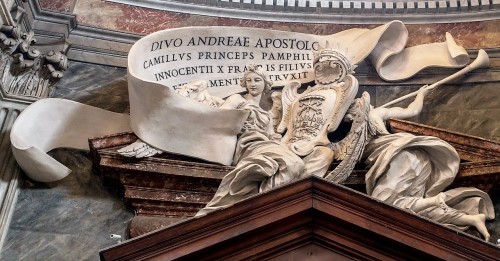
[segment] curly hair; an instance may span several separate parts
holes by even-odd
[[[270,91],[273,84],[272,80],[270,80],[268,73],[261,67],[257,67],[254,65],[248,65],[245,72],[243,76],[240,80],[240,86],[245,87],[243,88],[248,89],[246,84],[246,80],[247,76],[251,73],[254,73],[258,75],[263,79],[265,83],[265,87],[264,90],[269,91]]]

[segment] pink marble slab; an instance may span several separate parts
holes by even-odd
[[[63,12],[70,12],[71,10],[72,3],[76,1],[77,0],[39,0],[39,3],[42,9],[50,10],[54,11]]]
[[[120,4],[107,2],[99,0],[80,0],[76,2],[74,11],[80,24],[113,30],[145,35],[159,30],[191,26],[232,26],[265,28],[306,33],[323,34],[331,34],[351,28],[372,28],[378,25],[315,24],[262,21],[215,17],[169,12]],[[468,48],[500,47],[500,30],[496,29],[500,27],[500,19],[491,21],[438,24],[411,24],[407,26],[410,35],[408,46],[443,41],[445,37],[445,32],[450,32],[455,38],[458,44]],[[55,3],[68,2],[72,0],[60,0],[56,1],[40,0],[41,3],[54,2],[49,9],[56,8]]]

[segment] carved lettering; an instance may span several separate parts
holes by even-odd
[[[193,28],[189,36],[172,33],[165,33],[150,40],[146,39],[146,50],[141,50],[142,56],[135,66],[135,71],[152,81],[160,82],[169,87],[177,87],[184,83],[202,79],[213,82],[208,87],[231,87],[240,88],[239,82],[231,79],[239,77],[245,72],[246,65],[251,64],[264,67],[270,73],[269,78],[273,81],[275,86],[283,85],[290,81],[297,80],[305,83],[313,80],[313,51],[317,51],[320,47],[320,42],[317,37],[289,35],[264,36],[251,33],[243,36],[240,32],[232,30],[209,31]]]
[[[151,59],[144,61],[144,69],[146,69],[152,66],[167,63],[181,61],[188,61],[192,60],[191,53],[173,53],[171,54],[167,54],[155,57]]]
[[[161,72],[155,74],[156,81],[164,80],[170,78],[174,77],[178,77],[180,75],[184,76],[189,75],[196,74],[201,73],[199,74],[213,73],[213,69],[212,66],[194,66],[190,67],[185,67],[176,69],[168,70]]]
[[[163,49],[164,48],[176,47],[180,47],[183,43],[183,41],[181,38],[177,38],[175,39],[168,39],[156,42],[153,42],[151,45],[151,52]]]
[[[276,39],[268,38],[259,38],[256,43],[254,47],[267,48],[283,49],[300,50],[307,50],[311,51],[313,50],[317,51],[319,48],[319,43],[306,40],[290,39],[286,39],[274,38]]]
[[[212,37],[192,37],[189,41],[187,45],[188,46],[201,46],[199,45],[208,46],[232,46],[249,47],[249,37],[235,37],[231,36],[219,37],[214,37],[210,36]]]

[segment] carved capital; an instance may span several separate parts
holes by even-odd
[[[52,89],[55,85],[63,76],[65,71],[68,67],[68,60],[65,54],[61,51],[51,51],[43,53],[35,47],[36,41],[33,31],[23,32],[18,25],[15,23],[11,25],[0,25],[0,81],[2,93],[6,96],[29,97],[37,99],[48,97]]]

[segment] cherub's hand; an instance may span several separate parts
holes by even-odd
[[[429,85],[425,85],[421,87],[418,91],[417,95],[424,95],[424,96],[426,95],[436,87],[437,86],[431,87]]]
[[[422,86],[418,91],[420,92],[420,91],[424,92],[424,95],[426,95],[430,92],[434,90],[437,86],[437,85],[434,86],[426,84],[427,85]]]
[[[127,157],[131,157],[140,158],[150,157],[154,155],[161,154],[163,151],[157,149],[149,145],[142,141],[143,140],[138,139],[137,141],[129,145],[122,148],[117,151],[120,155]]]

